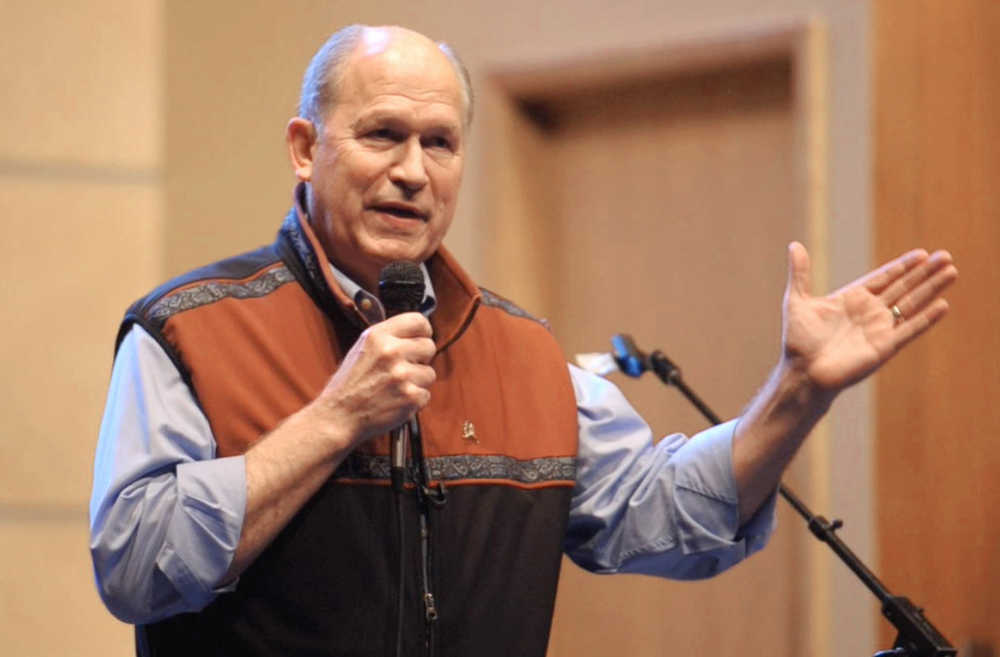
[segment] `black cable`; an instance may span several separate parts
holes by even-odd
[[[396,657],[403,657],[403,630],[405,591],[404,579],[405,575],[405,532],[403,508],[403,490],[396,490],[394,495],[398,534],[399,558],[398,565],[397,610],[396,647],[395,653]]]

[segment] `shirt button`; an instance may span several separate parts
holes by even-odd
[[[360,302],[360,306],[361,310],[367,313],[372,309],[373,305],[372,301],[368,298],[363,298]]]

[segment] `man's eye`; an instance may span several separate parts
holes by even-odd
[[[386,127],[370,131],[367,136],[373,139],[380,140],[397,141],[401,138],[399,133]]]
[[[448,150],[453,150],[452,141],[446,137],[437,136],[431,137],[425,140],[425,146],[432,148],[436,148]]]

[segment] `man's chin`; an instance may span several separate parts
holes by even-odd
[[[436,251],[440,240],[430,241],[425,234],[415,238],[410,236],[390,235],[384,235],[370,242],[363,250],[371,260],[385,263],[403,260],[422,262]]]
[[[406,261],[421,263],[431,256],[436,249],[418,248],[413,245],[400,245],[392,248],[383,248],[367,252],[367,260],[371,266],[369,271],[380,272],[383,267],[393,262]]]
[[[335,257],[331,258],[336,266],[346,273],[360,285],[370,290],[372,285],[377,285],[378,277],[383,267],[391,262],[406,261],[422,263],[436,251],[440,244],[440,240],[430,241],[425,239],[417,240],[402,239],[398,236],[373,236],[369,233],[349,247],[339,252],[340,258]]]

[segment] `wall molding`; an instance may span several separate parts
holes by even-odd
[[[79,162],[52,160],[34,160],[10,158],[0,158],[0,178],[34,179],[40,181],[89,183],[93,184],[155,186],[164,183],[164,171],[157,167],[133,167],[110,165],[98,165]]]

